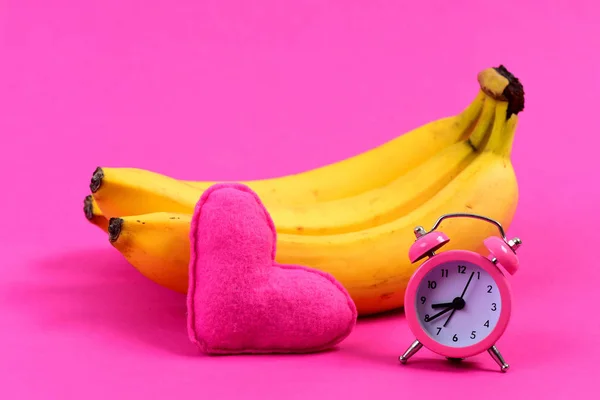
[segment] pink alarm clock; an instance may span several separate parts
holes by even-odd
[[[512,305],[511,288],[505,275],[500,268],[512,275],[518,270],[519,264],[516,251],[522,242],[518,237],[507,241],[503,228],[498,221],[476,214],[456,213],[444,215],[438,219],[431,230],[427,232],[420,226],[414,229],[416,239],[409,251],[409,258],[413,264],[425,257],[429,257],[415,272],[409,281],[405,295],[405,312],[409,327],[416,339],[399,359],[403,364],[424,346],[434,352],[451,360],[458,360],[487,351],[498,364],[504,373],[510,367],[504,360],[495,344],[505,331],[510,318]],[[484,240],[484,244],[491,254],[487,258],[475,252],[464,250],[451,250],[437,254],[434,254],[450,240],[443,232],[435,230],[443,220],[455,217],[475,218],[494,224],[500,231],[501,237],[493,236]]]

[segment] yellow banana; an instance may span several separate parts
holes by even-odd
[[[84,200],[84,213],[88,221],[106,232],[108,227],[108,221],[102,213],[94,199],[92,195],[87,195]]]
[[[331,273],[349,292],[356,304],[360,315],[374,314],[403,306],[404,293],[408,280],[417,266],[408,261],[408,249],[414,241],[413,228],[418,225],[430,226],[444,213],[467,212],[482,214],[497,220],[508,229],[518,201],[518,188],[510,157],[519,109],[505,101],[496,102],[492,132],[488,135],[479,135],[472,138],[474,145],[479,146],[477,157],[447,185],[432,197],[423,197],[422,204],[409,214],[377,226],[349,233],[315,236],[291,234],[277,234],[277,262],[300,264]],[[162,285],[181,292],[187,291],[189,252],[189,232],[191,215],[159,212],[150,214],[111,219],[109,229],[111,244],[124,255],[127,260],[145,276]],[[445,248],[463,248],[483,252],[482,241],[485,237],[496,234],[494,227],[477,220],[458,219],[445,222],[441,229],[452,238]]]
[[[131,264],[147,278],[163,286],[178,292],[187,293],[188,268],[190,253],[189,233],[192,215],[183,214],[159,212],[118,218],[110,218],[108,227],[109,241]]]
[[[311,204],[353,196],[388,184],[413,169],[444,149],[460,141],[464,141],[479,124],[479,118],[486,100],[490,99],[485,86],[486,82],[481,82],[481,88],[473,101],[459,114],[434,121],[413,130],[377,147],[347,159],[302,173],[268,179],[242,181],[258,194],[267,207]],[[189,198],[196,198],[215,182],[202,182],[180,181],[162,174],[142,169],[98,167],[92,176],[90,187],[96,200],[107,217],[157,211],[189,212],[185,205]],[[152,197],[167,192],[171,197],[168,202]]]

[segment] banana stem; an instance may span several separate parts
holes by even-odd
[[[518,118],[517,114],[524,109],[524,91],[521,82],[501,64],[499,67],[487,69],[477,74],[481,89],[487,96],[481,118],[483,123],[476,127],[468,142],[479,151],[488,151],[504,157],[510,157]],[[491,122],[487,118],[494,118],[490,133],[488,129]]]
[[[504,128],[502,134],[499,138],[499,140],[490,147],[493,147],[492,151],[502,157],[508,158],[511,156],[516,129],[518,122],[518,118],[516,115],[512,115],[504,124]]]
[[[477,150],[480,150],[484,145],[492,130],[493,122],[495,119],[495,109],[498,102],[493,99],[488,97],[485,101],[482,113],[476,126],[468,140],[470,145]]]
[[[496,154],[504,156],[508,150],[512,147],[512,136],[506,134],[507,121],[506,118],[509,102],[498,102],[495,111],[495,117],[491,134],[485,138],[480,148],[480,151],[492,152]],[[516,114],[512,118],[517,119]]]
[[[465,140],[469,138],[474,130],[480,125],[482,118],[482,114],[487,95],[484,91],[480,90],[475,98],[457,117],[457,122],[458,130],[464,132],[464,133],[460,140]]]

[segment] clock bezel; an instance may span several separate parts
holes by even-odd
[[[481,353],[492,347],[505,331],[509,322],[512,309],[512,293],[510,285],[506,277],[500,269],[487,258],[477,253],[466,250],[450,250],[435,255],[422,263],[410,279],[408,283],[405,295],[405,313],[409,327],[419,342],[432,351],[440,355],[451,358],[464,358]],[[490,275],[498,287],[502,304],[498,321],[492,331],[482,340],[472,345],[464,347],[452,347],[442,344],[429,336],[427,332],[421,325],[417,313],[417,292],[422,281],[429,272],[440,265],[451,261],[475,263]]]

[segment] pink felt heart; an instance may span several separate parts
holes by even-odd
[[[279,264],[274,261],[276,252],[276,232],[271,218],[258,196],[243,184],[217,184],[205,191],[196,206],[192,220],[190,233],[191,255],[189,270],[188,311],[188,333],[191,341],[197,344],[204,352],[212,354],[273,353],[302,353],[320,351],[333,347],[347,337],[355,326],[357,315],[356,307],[346,290],[330,275],[304,266]]]

